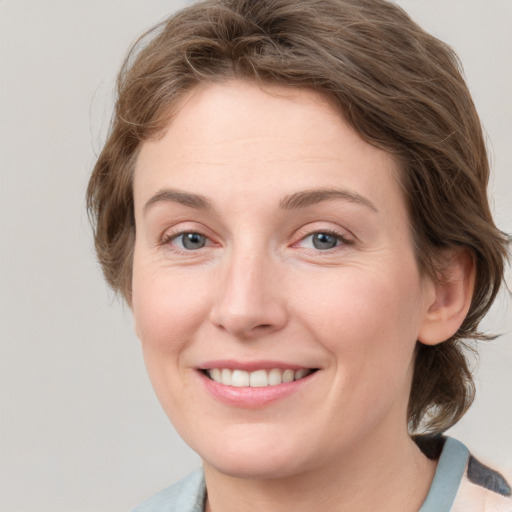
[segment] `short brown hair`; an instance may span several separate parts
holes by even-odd
[[[128,55],[118,77],[118,96],[110,134],[95,166],[87,192],[88,208],[94,224],[97,254],[109,284],[130,302],[132,257],[135,234],[132,185],[133,170],[141,143],[162,134],[182,96],[199,83],[240,79],[312,89],[328,97],[364,140],[393,154],[400,169],[401,182],[408,207],[419,270],[434,279],[438,274],[438,258],[442,250],[464,247],[470,249],[476,265],[476,284],[470,311],[455,336],[435,347],[418,344],[408,415],[411,430],[417,430],[423,420],[423,428],[440,433],[460,419],[474,398],[473,380],[463,350],[463,340],[485,338],[477,326],[493,302],[502,282],[508,239],[493,223],[486,195],[489,167],[481,126],[454,52],[445,44],[423,31],[397,6],[385,0],[205,0],[180,11],[142,37]]]

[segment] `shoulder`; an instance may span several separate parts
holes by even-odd
[[[438,466],[428,496],[419,512],[512,512],[512,490],[510,484],[511,480],[502,473],[482,463],[472,455],[464,444],[452,438],[444,437],[416,440],[428,458],[438,458]]]
[[[202,469],[198,469],[183,479],[158,493],[135,508],[131,512],[203,512],[204,503],[206,488],[205,490],[204,474]]]
[[[482,463],[470,454],[466,467],[453,508],[453,512],[470,512],[474,511],[493,512],[512,512],[512,490],[510,484],[511,480],[504,473],[491,468]]]

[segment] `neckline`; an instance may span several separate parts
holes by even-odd
[[[466,446],[457,440],[446,436],[435,474],[428,494],[419,512],[449,512],[455,500],[462,478],[464,474],[469,456],[469,451]]]

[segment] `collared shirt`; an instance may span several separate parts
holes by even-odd
[[[512,512],[512,491],[510,485],[502,475],[481,463],[471,455],[465,445],[451,437],[439,438],[434,442],[441,448],[437,469],[429,492],[419,512]],[[202,469],[198,469],[179,482],[167,488],[135,508],[132,512],[204,512],[206,493],[204,474]]]

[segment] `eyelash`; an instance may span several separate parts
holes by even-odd
[[[339,250],[341,246],[346,246],[355,244],[354,242],[335,230],[327,229],[321,229],[310,232],[301,238],[298,243],[293,245],[297,245],[303,242],[307,239],[316,235],[326,235],[334,237],[337,241],[337,243],[334,247],[327,249],[322,250],[315,248],[311,250],[320,253],[329,253],[336,250]]]
[[[185,235],[198,235],[205,238],[206,242],[205,247],[207,247],[207,242],[212,240],[205,234],[199,231],[195,230],[184,230],[179,232],[173,233],[164,234],[159,245],[163,246],[167,246],[171,245],[174,252],[181,254],[189,255],[204,247],[202,247],[196,250],[190,249],[183,249],[172,245],[172,241],[176,240]]]
[[[189,255],[213,244],[207,244],[212,241],[205,233],[195,230],[184,230],[176,233],[169,233],[164,235],[159,245],[166,246],[171,246],[173,251],[181,255]],[[346,238],[345,236],[335,230],[327,229],[322,229],[309,232],[300,238],[300,240],[292,245],[292,247],[297,246],[304,242],[307,239],[316,235],[326,235],[334,237],[337,240],[337,244],[333,247],[324,249],[312,248],[307,248],[304,250],[310,250],[319,253],[330,253],[340,249],[340,246],[347,246],[354,245],[354,241]],[[185,235],[198,235],[205,238],[206,241],[204,246],[197,249],[184,249],[172,245],[173,240],[174,241]]]

